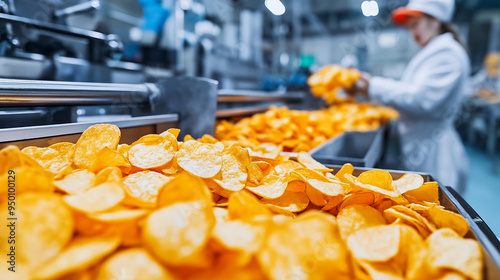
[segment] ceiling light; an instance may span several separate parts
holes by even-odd
[[[286,9],[283,3],[279,0],[265,0],[265,5],[274,15],[279,16],[283,15],[285,13]]]

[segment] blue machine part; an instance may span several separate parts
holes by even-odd
[[[166,20],[167,20],[170,14],[170,10],[166,9],[162,4],[162,0],[139,0],[139,1],[143,7],[143,24],[142,29],[145,31],[152,31],[156,33],[160,33]]]

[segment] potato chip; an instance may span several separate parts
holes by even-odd
[[[72,161],[73,153],[74,155],[75,144],[67,142],[60,142],[49,146],[48,148],[54,149],[55,150],[59,152],[59,154],[65,161],[70,162]]]
[[[227,148],[222,151],[222,165],[221,172],[222,180],[215,180],[219,185],[221,187],[227,190],[232,191],[238,191],[244,188],[246,184],[248,176],[248,167],[250,164],[250,160],[249,155],[247,150],[240,147],[233,147]]]
[[[144,209],[128,209],[124,207],[117,207],[117,209],[112,210],[105,212],[97,213],[88,215],[90,218],[98,221],[107,222],[112,222],[116,223],[125,222],[138,219],[146,215],[148,211]]]
[[[105,147],[99,151],[95,160],[89,170],[96,173],[108,167],[119,167],[125,169],[129,169],[132,167],[128,161],[123,155],[118,152],[107,147]]]
[[[21,167],[12,168],[15,172],[14,176],[16,183],[15,189],[16,195],[27,192],[52,192],[55,188],[53,182],[52,175],[39,166],[37,167],[31,167],[26,165]],[[4,186],[8,186],[9,176],[12,181],[13,177],[6,172],[0,175],[0,183],[4,185]],[[8,187],[0,188],[0,201],[7,199]],[[22,174],[22,176],[18,175]]]
[[[266,216],[270,216],[270,211],[263,205],[251,194],[244,190],[236,192],[229,197],[228,204],[228,214],[231,219],[238,219],[243,220],[252,219],[256,216],[262,215]]]
[[[201,201],[186,202],[176,203],[162,208],[150,214],[146,219],[143,228],[142,234],[144,244],[155,257],[165,264],[177,266],[183,265],[192,266],[205,266],[209,264],[200,262],[199,254],[201,254],[208,241],[212,229],[215,223],[215,218],[210,206],[207,206],[205,202]]]
[[[265,274],[271,279],[331,279],[333,274],[336,279],[348,279],[350,272],[350,267],[348,263],[348,256],[346,248],[339,235],[337,226],[333,216],[315,211],[311,211],[297,217],[296,219],[277,225],[271,229],[264,245],[257,255],[259,263]],[[293,236],[293,242],[289,241],[289,236]]]
[[[279,223],[282,219],[283,218],[275,218],[275,216],[280,216],[289,218],[293,218],[292,219],[296,217],[296,215],[295,213],[283,208],[271,204],[267,204],[265,205],[274,215],[272,219],[273,219],[274,222],[275,220]]]
[[[397,189],[401,194],[403,194],[409,191],[418,189],[419,188],[424,184],[424,180],[422,176],[417,174],[410,173],[406,173],[408,174],[405,174],[399,179],[392,182],[393,187]]]
[[[424,218],[416,212],[409,209],[403,206],[397,205],[384,211],[384,216],[388,222],[393,222],[397,219],[400,219],[401,222],[405,224],[413,227],[424,237],[426,237],[435,230],[435,227],[432,225]]]
[[[469,279],[479,280],[483,278],[483,258],[481,248],[477,241],[450,236],[445,232],[451,229],[439,229],[427,238],[426,242],[428,246],[427,263],[431,271],[437,271],[442,270],[455,271],[466,276]]]
[[[433,206],[431,207],[427,207],[427,209],[422,211],[416,211],[420,213],[438,228],[449,228],[454,230],[458,234],[462,237],[466,235],[469,230],[469,225],[466,219],[460,215],[437,206]]]
[[[95,185],[99,185],[103,183],[108,182],[114,181],[117,182],[121,182],[122,177],[122,173],[120,169],[116,167],[112,166],[101,170],[95,177]]]
[[[164,165],[170,162],[176,154],[178,148],[176,139],[172,134],[168,133],[163,136],[157,135],[147,135],[142,137],[132,144],[128,152],[128,158],[131,164],[137,167],[144,169],[156,168]]]
[[[264,176],[264,175],[261,169],[256,163],[252,162],[247,166],[248,172],[248,176],[247,181],[252,183],[256,185],[260,184],[260,182]]]
[[[121,144],[117,146],[117,152],[123,155],[124,157],[128,159],[128,152],[130,149],[130,145],[126,144]]]
[[[93,187],[95,182],[95,174],[86,170],[78,170],[66,176],[61,180],[54,181],[54,185],[60,190],[64,191],[65,193],[73,195],[82,193]]]
[[[392,185],[392,177],[388,171],[380,170],[369,170],[371,171],[366,171],[360,174],[357,179],[356,181],[362,184],[374,186],[381,189],[389,191],[393,191],[394,189]]]
[[[163,207],[171,205],[179,202],[202,201],[209,205],[213,205],[212,196],[209,191],[207,186],[204,181],[186,172],[183,172],[165,184],[163,186],[159,194],[157,202],[157,207]]]
[[[115,151],[120,139],[121,133],[118,127],[114,125],[104,124],[97,124],[99,125],[94,125],[85,130],[75,145],[75,150],[73,156],[73,162],[78,168],[87,169],[92,166],[98,153],[102,148],[107,147]]]
[[[336,173],[335,177],[339,180],[344,183],[349,184],[349,182],[345,177],[345,176],[343,175],[348,174],[352,175],[354,169],[352,164],[348,163],[347,163],[342,166],[342,168]]]
[[[291,176],[295,176],[303,182],[304,182],[309,186],[328,196],[344,195],[345,191],[344,186],[340,183],[333,182],[328,179],[319,173],[309,169],[298,169],[290,173]]]
[[[167,135],[167,133],[168,133],[172,135],[177,139],[180,133],[180,129],[176,128],[170,128],[168,129],[162,133],[158,135],[165,137],[165,135]],[[170,137],[171,136],[166,136],[166,137]]]
[[[326,206],[327,202],[327,197],[322,193],[316,189],[308,185],[307,184],[305,192],[311,203],[317,206],[322,207]]]
[[[344,177],[351,183],[351,187],[356,191],[370,191],[376,193],[381,194],[388,197],[392,200],[400,204],[404,204],[408,202],[399,192],[398,190],[392,187],[392,179],[386,176],[391,174],[385,172],[387,171],[373,170],[367,175],[360,178],[363,178],[360,180],[349,174],[344,174]],[[373,182],[379,186],[367,184],[362,182]],[[382,177],[380,182],[377,177]],[[360,176],[365,173],[364,171]]]
[[[75,209],[88,213],[103,211],[105,211],[115,206],[122,201],[125,197],[125,195],[121,184],[117,182],[106,182],[79,194],[65,196],[64,201],[70,206]]]
[[[174,175],[183,171],[183,170],[178,164],[176,158],[175,158],[170,161],[170,162],[163,166],[159,168],[159,171],[166,175]]]
[[[342,209],[350,205],[358,204],[361,205],[372,205],[375,201],[375,194],[371,192],[358,192],[356,193],[351,193],[345,196],[342,201],[339,208]]]
[[[144,279],[153,280],[174,280],[175,278],[143,248],[130,248],[116,253],[111,256],[101,265],[97,274],[96,280],[105,280],[121,278],[125,278],[131,280],[140,280]]]
[[[85,269],[97,263],[117,248],[120,242],[119,238],[113,237],[76,237],[61,253],[39,266],[34,272],[35,279],[55,279],[69,273]]]
[[[439,205],[439,186],[437,182],[425,182],[421,187],[417,189],[411,190],[405,192],[404,197],[408,199],[410,202],[415,203],[430,202],[435,203]]]
[[[295,170],[300,168],[304,168],[304,166],[297,162],[296,161],[286,160],[287,161],[282,161],[276,166],[274,168],[277,174],[281,176],[285,176],[291,172]]]
[[[222,160],[221,153],[210,144],[206,144],[196,141],[191,140],[184,143],[177,153],[177,163],[185,170],[196,176],[204,178],[210,178],[216,175],[222,169]]]
[[[333,171],[333,170],[326,167],[311,157],[308,153],[304,152],[299,152],[297,158],[298,162],[305,166],[306,168],[314,170],[320,172],[329,172]]]
[[[44,168],[56,176],[56,178],[60,178],[71,171],[71,163],[65,160],[59,153],[59,152],[51,148],[40,148],[31,146],[24,148],[21,152],[29,156],[34,159]]]
[[[281,197],[274,199],[268,199],[264,198],[260,201],[265,204],[269,204],[287,210],[291,212],[300,212],[306,209],[309,203],[309,200],[306,194],[301,192],[285,191]]]
[[[304,182],[297,180],[295,180],[288,183],[286,191],[297,192],[305,192],[306,188],[306,184]]]
[[[355,258],[361,260],[383,262],[387,261],[394,257],[399,252],[400,234],[400,226],[394,225],[381,225],[361,229],[350,234],[347,239],[347,245]]]
[[[288,185],[288,184],[285,178],[274,175],[268,175],[261,179],[260,185],[253,187],[247,186],[246,189],[264,198],[271,199],[275,199],[281,197],[284,193]]]
[[[153,171],[142,171],[126,176],[123,180],[123,184],[125,192],[127,196],[126,204],[149,208],[154,208],[157,204],[157,200],[160,189],[168,182],[172,179],[172,178]]]
[[[337,216],[337,221],[340,231],[342,237],[346,239],[351,234],[361,229],[368,228],[374,226],[384,225],[387,223],[386,220],[379,211],[367,205],[349,205],[341,210]]]
[[[265,222],[259,222],[255,221],[249,222],[245,222],[237,220],[226,220],[224,221],[218,221],[215,225],[212,232],[212,237],[222,246],[227,249],[241,251],[245,253],[255,253],[261,248],[265,235],[267,226]]]
[[[25,193],[17,196],[15,207],[15,215],[18,220],[12,221],[8,221],[10,214],[7,202],[2,203],[0,215],[2,219],[2,225],[5,229],[0,230],[0,240],[5,243],[0,246],[0,251],[4,256],[7,255],[7,239],[11,240],[10,230],[14,230],[18,233],[15,237],[15,243],[9,243],[13,246],[15,244],[17,262],[32,267],[37,266],[60,253],[63,248],[70,240],[73,234],[73,221],[71,213],[69,209],[58,195],[45,193]],[[10,223],[15,223],[15,229],[7,227]]]
[[[343,197],[341,196],[336,196],[329,198],[329,199],[326,205],[323,206],[322,211],[329,211],[340,205],[343,200]]]
[[[212,136],[208,134],[204,134],[199,140],[198,138],[198,141],[203,143],[210,144],[215,144],[219,142],[219,141]]]
[[[10,145],[0,150],[0,162],[3,162],[0,166],[0,175],[1,175],[8,172],[8,170],[12,169],[15,167],[20,167],[23,163],[21,156],[21,152],[17,146],[14,146]]]

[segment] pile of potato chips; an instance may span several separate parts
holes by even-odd
[[[293,152],[310,151],[315,147],[336,136],[347,131],[357,131],[364,132],[376,129],[391,119],[399,118],[397,111],[388,107],[378,106],[367,103],[342,103],[318,111],[308,111],[290,110],[286,107],[272,107],[265,113],[257,114],[234,123],[223,120],[216,125],[216,138],[220,140],[226,140],[239,141],[247,147],[257,150],[260,144],[273,144],[282,148],[286,152]]]
[[[434,182],[425,183],[421,176],[410,173],[395,181],[387,171],[377,170],[367,171],[355,178],[352,165],[346,165],[334,175],[331,170],[312,159],[307,153],[299,153],[296,161],[272,151],[266,153],[244,148],[237,142],[219,142],[209,135],[196,140],[186,136],[184,143],[176,140],[179,130],[170,129],[159,135],[145,135],[130,145],[120,144],[120,130],[115,126],[102,124],[88,128],[76,143],[58,143],[46,148],[28,147],[21,150],[12,145],[0,151],[0,181],[6,186],[8,169],[16,172],[17,261],[16,274],[7,270],[5,261],[1,262],[0,279],[57,279],[61,280],[116,279],[367,279],[482,279],[483,259],[480,246],[475,240],[464,238],[470,228],[464,217],[440,207],[438,197],[438,185]],[[0,220],[4,229],[8,214],[6,188],[0,188]],[[7,231],[0,230],[0,255],[5,256],[7,249]]]
[[[338,93],[341,88],[351,88],[358,79],[360,78],[361,74],[357,69],[349,68],[343,68],[339,65],[327,65],[309,77],[308,84],[311,89],[311,93],[315,96],[324,99],[328,104],[343,103],[351,98],[342,98],[338,96]]]

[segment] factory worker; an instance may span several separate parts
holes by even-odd
[[[450,25],[455,5],[454,0],[410,0],[408,5],[393,11],[392,18],[396,24],[405,26],[421,49],[417,55],[410,61],[400,80],[378,77],[372,77],[364,72],[362,77],[348,93],[364,95],[379,103],[393,107],[399,112],[401,117],[398,125],[401,147],[401,168],[413,171],[430,173],[445,186],[453,186],[460,192],[464,192],[468,170],[468,159],[463,145],[453,125],[454,119],[458,113],[460,105],[466,95],[467,83],[470,70],[470,64],[468,56],[456,33]]]

